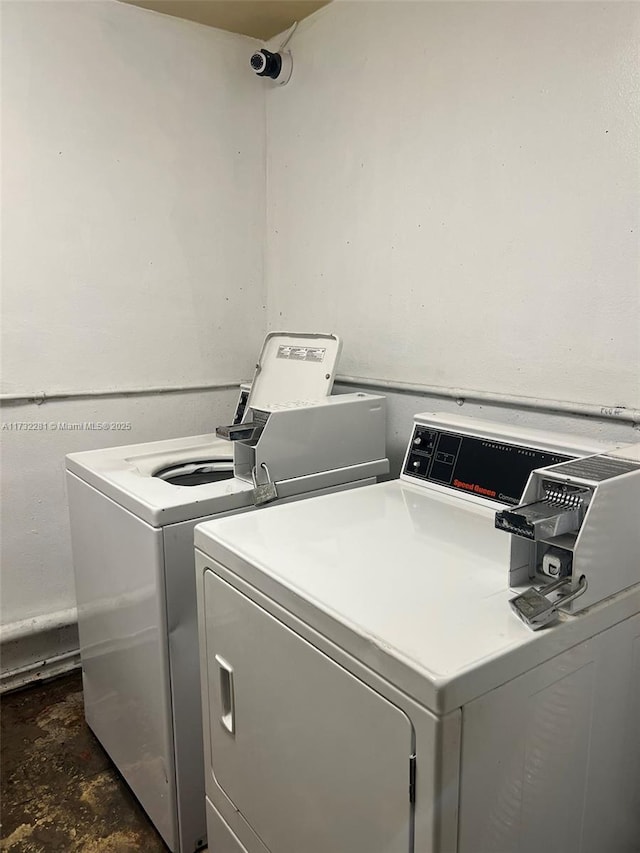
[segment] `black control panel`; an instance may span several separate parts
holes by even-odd
[[[518,504],[530,474],[533,470],[573,459],[574,457],[525,446],[501,442],[440,430],[427,426],[415,426],[403,473],[410,476],[509,505]]]

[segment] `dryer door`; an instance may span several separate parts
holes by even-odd
[[[205,574],[205,604],[209,713],[211,753],[207,758],[213,778],[270,851],[281,853],[406,853],[412,849],[412,806],[410,802],[409,770],[414,738],[411,722],[405,713],[209,570]]]

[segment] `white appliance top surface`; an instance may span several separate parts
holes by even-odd
[[[196,546],[245,581],[436,712],[444,713],[547,659],[640,608],[640,587],[548,628],[535,634],[516,618],[507,602],[513,594],[507,587],[510,537],[494,528],[494,510],[461,498],[447,496],[413,484],[395,481],[237,517],[206,522],[196,528]]]
[[[216,460],[232,464],[232,444],[208,434],[182,438],[75,453],[67,455],[67,470],[79,477],[155,527],[235,509],[249,504],[252,486],[233,477],[219,482],[194,486],[176,486],[152,475],[168,466],[195,461]]]

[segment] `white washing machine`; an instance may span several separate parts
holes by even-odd
[[[417,415],[400,479],[265,512],[198,525],[195,531],[206,766],[207,816],[214,853],[537,853],[636,853],[640,848],[640,460],[638,446],[605,454],[587,442],[454,417]]]
[[[385,399],[374,395],[354,394],[329,397],[341,342],[333,335],[304,336],[284,333],[267,336],[248,399],[243,391],[233,425],[222,432],[234,432],[235,467],[230,463],[230,442],[208,435],[73,454],[67,457],[67,480],[77,598],[86,719],[171,850],[189,853],[206,843],[204,780],[193,543],[195,522],[250,510],[267,501],[287,502],[315,494],[369,484],[388,471],[385,449]]]

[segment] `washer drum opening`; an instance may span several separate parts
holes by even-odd
[[[233,477],[233,461],[220,459],[194,461],[168,466],[154,473],[153,476],[176,486],[194,486],[218,482],[229,479]]]

